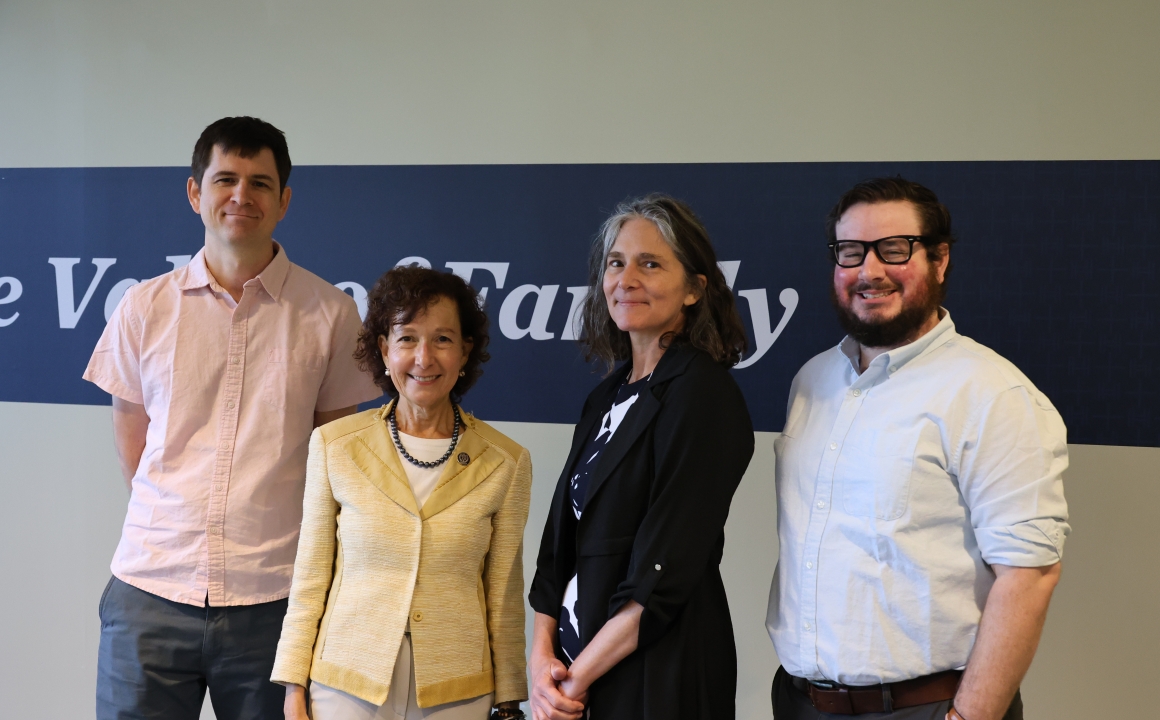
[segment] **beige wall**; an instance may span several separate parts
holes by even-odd
[[[1153,2],[770,2],[334,2],[223,0],[204,2],[9,0],[0,3],[0,167],[183,165],[202,126],[224,114],[261,114],[286,129],[297,164],[791,161],[1160,158],[1160,34],[1160,4]],[[3,546],[0,615],[6,617],[0,681],[6,716],[30,720],[91,717],[97,633],[96,607],[127,500],[114,459],[108,408],[0,403],[0,530]],[[1074,524],[1061,584],[1038,657],[1025,684],[1030,719],[1135,716],[1139,709],[1110,687],[1149,687],[1160,635],[1155,613],[1160,550],[1149,521],[1160,500],[1160,449],[1074,446],[1066,483]],[[734,503],[724,564],[741,661],[739,718],[768,718],[767,685],[777,661],[761,625],[776,552],[771,436],[761,433],[754,461]],[[501,428],[532,448],[537,469],[527,563],[571,433],[569,426],[508,423]]]
[[[106,1],[10,0],[0,3],[0,166],[180,165],[187,162],[193,139],[208,122],[227,114],[250,113],[270,118],[287,131],[296,162],[306,164],[1085,159],[1160,158],[1158,68],[1160,64],[1160,4],[1150,0],[935,1],[917,0],[688,1],[568,2],[538,0],[314,3],[301,0]]]

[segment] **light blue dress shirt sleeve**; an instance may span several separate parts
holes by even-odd
[[[963,439],[960,445],[957,472],[961,492],[971,512],[971,521],[984,562],[1019,567],[1042,567],[1061,561],[1064,541],[1070,530],[1062,486],[1062,475],[1068,465],[1065,428],[1059,413],[1040,393],[1019,385],[1000,392],[965,425]]]

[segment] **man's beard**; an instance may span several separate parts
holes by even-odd
[[[938,282],[934,266],[913,300],[904,306],[896,316],[882,321],[866,321],[858,317],[852,308],[841,305],[835,287],[831,282],[831,301],[837,311],[840,324],[847,334],[862,346],[871,348],[896,347],[916,339],[917,332],[938,309],[945,297],[945,287]],[[854,293],[886,288],[861,284],[854,287],[850,292]]]

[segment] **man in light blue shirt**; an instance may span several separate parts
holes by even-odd
[[[767,626],[782,665],[772,687],[775,719],[796,720],[874,713],[897,719],[1011,720],[1023,718],[1018,687],[1032,660],[1059,572],[1064,540],[1069,531],[1061,478],[1067,466],[1066,429],[1052,403],[1007,359],[956,332],[949,313],[942,307],[953,239],[949,212],[930,190],[897,177],[862,182],[841,197],[827,223],[834,267],[832,299],[847,336],[839,345],[809,360],[792,383],[785,430],[776,442],[780,556],[771,590]]]

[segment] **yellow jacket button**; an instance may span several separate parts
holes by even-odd
[[[421,622],[423,617],[422,612],[417,611],[412,614],[411,618],[413,622]]]

